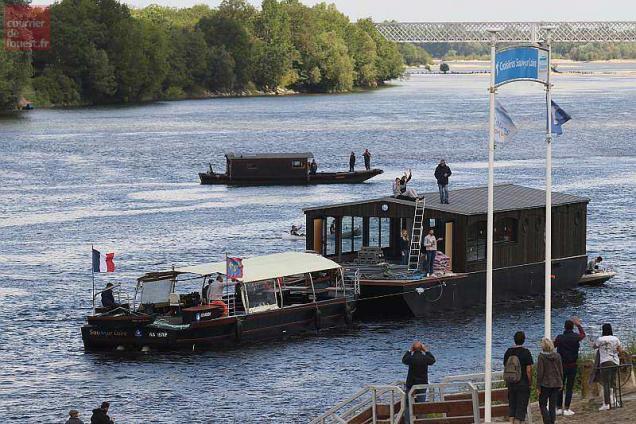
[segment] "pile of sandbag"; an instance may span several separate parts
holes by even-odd
[[[433,273],[445,273],[450,272],[450,258],[437,250],[433,265]]]

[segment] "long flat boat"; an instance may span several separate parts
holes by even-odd
[[[336,263],[315,253],[286,252],[251,258],[243,260],[243,277],[229,281],[225,278],[227,263],[223,261],[173,269],[168,271],[147,273],[138,279],[133,304],[109,308],[97,308],[81,329],[85,350],[157,350],[221,348],[245,342],[252,343],[317,332],[322,330],[347,327],[351,325],[355,308],[355,288],[346,285],[342,268]],[[211,301],[205,300],[205,284],[223,280],[223,298]],[[198,280],[202,285],[202,290],[178,295],[174,290],[179,285],[192,286]]]
[[[226,173],[217,173],[213,171],[211,166],[207,172],[198,173],[201,184],[243,185],[300,185],[323,184],[352,184],[361,183],[384,172],[380,169],[374,169],[349,172],[312,172],[310,160],[314,157],[312,153],[284,153],[262,154],[237,154],[229,152],[225,154],[226,160]]]

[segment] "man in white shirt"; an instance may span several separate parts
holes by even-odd
[[[427,277],[433,274],[433,267],[436,254],[437,250],[437,242],[442,240],[442,238],[437,239],[434,234],[434,230],[430,228],[428,235],[424,239],[424,245],[426,253],[426,259],[425,268],[427,273]]]

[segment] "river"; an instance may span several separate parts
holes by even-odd
[[[85,421],[102,400],[111,400],[111,414],[118,423],[303,423],[356,391],[365,383],[388,383],[406,377],[400,356],[414,338],[422,338],[439,360],[430,370],[433,382],[447,374],[473,372],[483,368],[484,319],[480,311],[443,315],[436,318],[359,322],[354,330],[219,352],[155,353],[136,356],[84,353],[79,330],[91,305],[90,246],[116,253],[117,272],[95,277],[100,288],[108,281],[121,282],[130,294],[137,276],[147,271],[222,259],[225,253],[248,256],[305,247],[279,238],[292,222],[303,223],[302,207],[388,194],[392,178],[412,167],[417,191],[435,191],[433,169],[441,157],[452,167],[451,190],[455,188],[487,184],[487,75],[417,75],[386,88],[352,94],[216,99],[157,103],[133,106],[43,110],[0,117],[0,364],[0,422],[62,423],[69,409],[79,408]],[[633,336],[636,312],[635,268],[636,258],[636,77],[634,73],[555,74],[553,99],[574,117],[564,126],[565,134],[554,140],[554,190],[589,197],[588,252],[603,255],[619,275],[602,288],[582,288],[565,296],[555,296],[553,317],[555,334],[569,315],[580,315],[592,335],[598,335],[601,322],[612,322],[619,337]],[[211,163],[216,170],[224,168],[223,151],[270,152],[313,151],[322,169],[346,169],[351,149],[360,154],[369,147],[375,164],[386,172],[363,185],[343,186],[230,188],[198,185],[196,174]],[[499,97],[521,130],[513,140],[497,148],[496,181],[544,187],[544,91],[537,85],[522,83],[501,88]],[[524,329],[534,353],[543,332],[542,302],[513,302],[495,307],[494,354],[497,368],[515,330]]]

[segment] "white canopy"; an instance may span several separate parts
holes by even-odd
[[[340,268],[340,265],[335,262],[315,253],[291,252],[286,252],[248,258],[243,260],[243,278],[238,280],[245,282],[252,282],[287,276]],[[198,265],[174,269],[176,272],[181,273],[197,274],[203,276],[211,275],[216,273],[225,275],[226,271],[226,261]]]

